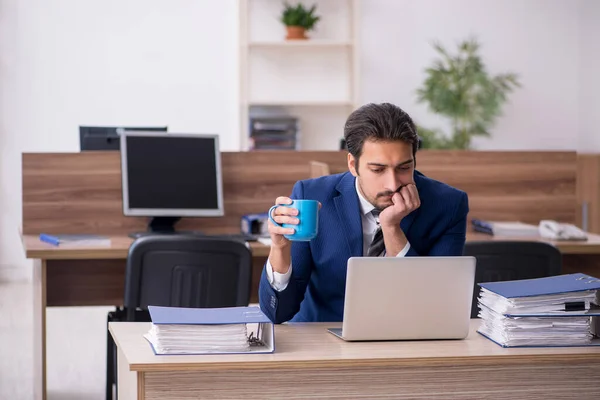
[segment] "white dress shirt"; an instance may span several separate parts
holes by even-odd
[[[355,187],[358,195],[361,212],[361,216],[363,235],[363,254],[366,254],[378,227],[378,222],[372,212],[376,208],[364,198],[359,188],[357,179],[355,179]],[[287,271],[284,275],[273,270],[269,260],[267,259],[266,268],[267,279],[275,291],[283,291],[288,285],[292,272],[292,268],[291,264]],[[410,249],[410,243],[407,242],[406,246],[397,255],[397,257],[404,257]]]

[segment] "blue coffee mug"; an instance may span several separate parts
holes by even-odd
[[[269,220],[276,226],[286,228],[291,228],[295,230],[295,234],[287,234],[283,235],[289,240],[296,241],[309,241],[315,238],[318,233],[318,221],[319,203],[315,200],[293,200],[292,204],[282,204],[271,207],[268,213]],[[275,221],[272,216],[272,212],[279,206],[281,206],[298,209],[298,213],[295,217],[300,221],[297,225],[291,224],[280,224]]]

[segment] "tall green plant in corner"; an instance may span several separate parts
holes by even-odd
[[[469,39],[459,43],[457,54],[451,54],[440,44],[435,42],[434,47],[441,58],[435,60],[432,66],[426,69],[426,78],[423,84],[417,91],[418,101],[422,103],[427,103],[430,110],[451,119],[452,131],[450,136],[445,135],[439,130],[422,127],[418,128],[423,141],[423,148],[471,149],[471,139],[475,136],[490,136],[490,129],[501,112],[502,106],[507,100],[507,95],[520,85],[517,74],[507,73],[492,76],[488,73],[484,64],[478,53],[480,46],[476,39]]]

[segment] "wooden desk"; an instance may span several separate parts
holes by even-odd
[[[600,397],[600,347],[504,349],[475,332],[479,320],[472,320],[471,333],[466,340],[387,342],[345,342],[327,332],[326,328],[341,325],[328,323],[278,325],[275,330],[276,352],[271,354],[189,356],[155,356],[148,343],[142,336],[150,327],[150,323],[111,323],[109,329],[118,347],[118,365],[119,399],[246,399],[329,398],[460,399],[543,399],[550,398],[573,399],[591,399]]]
[[[81,260],[88,259],[126,259],[130,245],[133,243],[133,239],[125,235],[109,235],[112,244],[108,247],[102,247],[96,246],[90,247],[74,246],[68,247],[68,245],[55,246],[39,240],[39,235],[22,235],[22,241],[26,253],[26,257],[32,259],[44,259],[48,260],[65,259],[77,259]],[[267,257],[269,253],[269,246],[264,245],[259,242],[249,242],[250,247],[254,257]],[[598,243],[600,253],[600,239]]]
[[[533,240],[547,243],[552,245],[559,249],[563,255],[600,255],[600,235],[588,233],[588,241],[559,241],[544,239],[540,237],[535,238],[527,237],[492,236],[484,233],[470,231],[467,234],[467,241],[529,241]]]
[[[36,388],[37,398],[45,398],[45,373],[46,307],[58,306],[123,305],[125,262],[132,239],[124,235],[111,236],[111,247],[56,247],[40,241],[37,235],[23,235],[22,239],[26,257],[34,260],[34,304],[35,370],[37,378]],[[600,235],[590,235],[588,242],[551,242],[563,252],[563,273],[581,272],[600,277]],[[258,302],[258,294],[257,290],[261,272],[269,251],[269,247],[256,242],[250,244],[253,254],[253,290],[250,302]],[[484,234],[470,233],[467,240],[503,240],[507,238],[496,238]]]
[[[36,260],[43,269],[45,300],[47,306],[121,305],[124,291],[125,262],[132,239],[124,235],[111,236],[111,247],[56,247],[40,241],[36,235],[23,235],[22,239],[27,258]],[[563,273],[581,272],[600,276],[600,235],[590,234],[587,242],[563,242],[545,241],[557,247],[563,254]],[[250,245],[253,253],[253,274],[251,302],[258,302],[258,287],[261,271],[269,252],[269,247],[253,241]],[[467,241],[492,240],[532,240],[524,238],[508,238],[494,237],[479,233],[469,232]]]

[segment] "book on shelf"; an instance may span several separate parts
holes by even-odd
[[[40,233],[39,240],[55,246],[91,247],[99,246],[103,247],[112,245],[109,237],[92,234],[52,234]]]
[[[155,354],[160,355],[226,354],[237,353],[271,353],[275,351],[274,340],[274,325],[262,311],[257,307],[191,308],[148,306],[152,323],[151,328],[144,336],[150,344]]]
[[[579,273],[532,279],[485,283],[480,283],[480,293],[478,298],[479,316],[481,320],[478,332],[502,347],[544,347],[567,346],[585,346],[600,345],[600,293],[600,279],[584,274]]]

